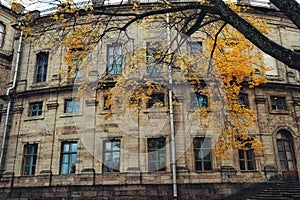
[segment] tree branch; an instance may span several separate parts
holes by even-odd
[[[298,3],[294,0],[270,0],[271,4],[272,3],[278,8],[300,29],[300,4]]]
[[[291,68],[296,69],[300,71],[300,53],[295,52],[284,47],[276,43],[265,36],[250,24],[238,15],[232,10],[221,0],[211,0],[214,4],[216,9],[219,10],[219,14],[223,20],[231,25],[239,31],[250,41],[261,50],[270,55],[289,66]]]

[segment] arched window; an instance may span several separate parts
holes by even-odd
[[[293,141],[291,134],[286,130],[280,130],[277,134],[277,144],[279,156],[281,167],[281,169],[286,170],[294,170],[295,168],[295,161],[294,156],[292,140]]]
[[[0,47],[2,47],[4,42],[5,27],[5,26],[1,21],[0,24]]]

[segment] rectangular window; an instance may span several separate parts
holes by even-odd
[[[165,147],[166,143],[165,138],[161,138],[157,139],[148,139],[148,157],[149,171],[165,171],[166,169],[166,149]]]
[[[188,53],[193,55],[194,54],[198,54],[202,53],[202,42],[198,42],[191,41],[187,42],[187,47]]]
[[[160,64],[159,63],[159,57],[160,43],[146,42],[146,59],[147,69],[147,73],[152,74],[158,74],[160,73],[162,69],[162,65]]]
[[[164,93],[155,93],[151,95],[151,99],[149,99],[149,101],[147,103],[146,108],[157,107],[161,107],[165,106],[165,104]]]
[[[36,116],[40,116],[42,114],[42,110],[43,102],[32,102],[34,103],[30,103],[29,106],[29,112],[28,116],[31,117]]]
[[[263,53],[263,59],[265,66],[265,67],[269,68],[270,67],[273,69],[268,70],[264,73],[266,73],[266,75],[273,76],[277,76],[279,75],[278,72],[276,61],[273,57],[265,53]]]
[[[23,170],[23,175],[35,175],[36,167],[37,155],[38,145],[36,144],[28,144],[24,146],[24,153]]]
[[[244,150],[240,149],[238,151],[239,155],[239,159],[240,169],[242,171],[248,171],[255,170],[255,161],[254,157],[255,158],[253,149]]]
[[[197,92],[196,93],[192,93],[191,96],[192,96],[191,99],[191,109],[202,108],[208,107],[208,100],[207,96],[201,94]]]
[[[68,74],[69,74],[68,78],[74,78],[72,79],[81,78],[83,77],[83,70],[81,66],[82,66],[82,62],[83,60],[81,54],[82,51],[79,47],[78,49],[74,49],[70,50],[70,52],[73,57],[72,63],[68,64],[71,66],[68,66]]]
[[[240,93],[238,96],[238,103],[246,107],[249,107],[248,95],[244,93]]]
[[[272,110],[287,110],[285,97],[275,96],[271,96],[270,98],[271,102],[271,106]]]
[[[48,56],[49,54],[45,52],[41,52],[37,54],[37,59],[36,72],[36,76],[35,81],[38,83],[47,81],[46,80],[47,75],[48,61]]]
[[[5,28],[5,25],[4,24],[0,22],[0,47],[2,47],[4,43]]]
[[[105,141],[104,142],[104,148],[103,153],[104,151],[103,158],[103,171],[106,172],[119,172],[120,170],[120,140],[107,140]]]
[[[115,43],[107,45],[107,64],[108,62],[107,71],[110,75],[111,74],[115,75],[123,73],[122,72],[123,55],[122,46],[122,45],[117,43]]]
[[[80,112],[80,100],[78,100],[73,98],[71,99],[65,99],[64,110],[65,113],[76,113]]]
[[[106,95],[104,95],[103,100],[103,110],[110,110],[111,108],[111,104],[108,105],[108,98],[110,98]]]
[[[195,165],[196,172],[197,171],[207,171],[212,170],[211,151],[211,139],[209,138],[195,138],[193,142],[194,146]]]
[[[76,168],[77,152],[78,147],[77,146],[77,142],[64,142],[63,144],[62,142],[61,159],[61,163],[60,174],[72,174],[76,172]]]

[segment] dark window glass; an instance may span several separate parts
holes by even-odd
[[[293,144],[293,140],[291,135],[288,131],[284,130],[280,130],[277,134],[277,145],[279,158],[282,170],[295,170],[296,166],[296,161],[294,153]]]
[[[211,139],[209,138],[195,138],[193,143],[194,145],[194,151],[195,163],[195,167],[196,171],[203,171],[212,170],[211,151]]]
[[[244,93],[240,93],[238,96],[238,103],[246,107],[249,107],[248,95]]]
[[[253,149],[249,148],[251,149],[245,150],[239,149],[238,152],[239,156],[240,170],[243,171],[248,171],[255,170],[255,158]]]
[[[37,61],[36,72],[36,76],[35,80],[37,83],[41,82],[45,82],[46,80],[47,75],[48,61],[48,53],[44,52],[41,52],[37,54]]]
[[[104,163],[103,164],[103,171],[106,172],[119,172],[120,170],[120,144],[121,146],[120,140],[106,140],[108,141],[104,141],[104,148],[103,153],[104,151],[103,159]]]
[[[61,159],[61,163],[60,174],[71,174],[76,172],[76,168],[77,152],[77,142],[64,142],[63,144],[62,142]]]
[[[108,45],[107,48],[107,61],[108,65],[107,68],[107,72],[110,74],[121,74],[122,72],[123,55],[122,46],[121,44],[113,43],[115,44]]]
[[[32,117],[33,116],[40,116],[42,114],[42,110],[43,102],[32,102],[34,103],[30,103],[29,106],[29,112],[28,116]]]
[[[72,99],[65,99],[65,103],[64,112],[67,113],[76,113],[80,112],[80,100]]]
[[[270,97],[271,101],[271,105],[273,110],[285,110],[287,109],[286,104],[286,102],[285,97],[276,96],[272,96]]]
[[[161,138],[157,139],[148,139],[148,157],[149,171],[165,171],[166,169],[166,159],[165,138]]]
[[[147,103],[147,108],[152,108],[150,107],[156,106],[161,107],[165,105],[164,94],[162,93],[155,93],[151,95],[151,99],[149,99],[149,101]]]
[[[4,42],[5,29],[5,25],[4,24],[0,22],[0,47],[2,47]]]
[[[37,155],[38,145],[36,144],[26,144],[24,148],[24,156],[23,171],[23,175],[35,175],[36,167]]]

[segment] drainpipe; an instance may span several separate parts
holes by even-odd
[[[18,72],[19,68],[19,64],[21,51],[21,45],[22,41],[23,31],[22,32],[21,30],[20,35],[18,42],[18,47],[16,60],[14,73],[13,78],[13,83],[11,87],[7,88],[6,95],[6,96],[8,99],[7,109],[6,112],[6,116],[3,133],[2,145],[1,149],[0,158],[0,169],[3,170],[4,170],[4,166],[2,166],[4,162],[3,161],[3,157],[5,149],[6,137],[7,137],[8,129],[9,117],[11,109],[12,100],[10,96],[10,92],[14,89],[16,85]],[[18,26],[20,27],[21,25],[21,21],[19,21]]]
[[[170,124],[170,134],[171,142],[170,140],[171,146],[171,163],[172,171],[173,191],[173,199],[177,199],[177,179],[176,174],[177,176],[176,169],[176,150],[174,124],[174,118],[173,99],[173,92],[172,94],[173,88],[173,76],[172,67],[170,63],[168,67],[169,83],[168,95],[169,97],[169,108],[170,114],[169,112]],[[170,46],[171,44],[171,35],[169,23],[169,13],[167,13],[167,24],[168,22],[167,29],[167,34]],[[172,46],[168,47],[168,48],[170,52],[171,47]]]

